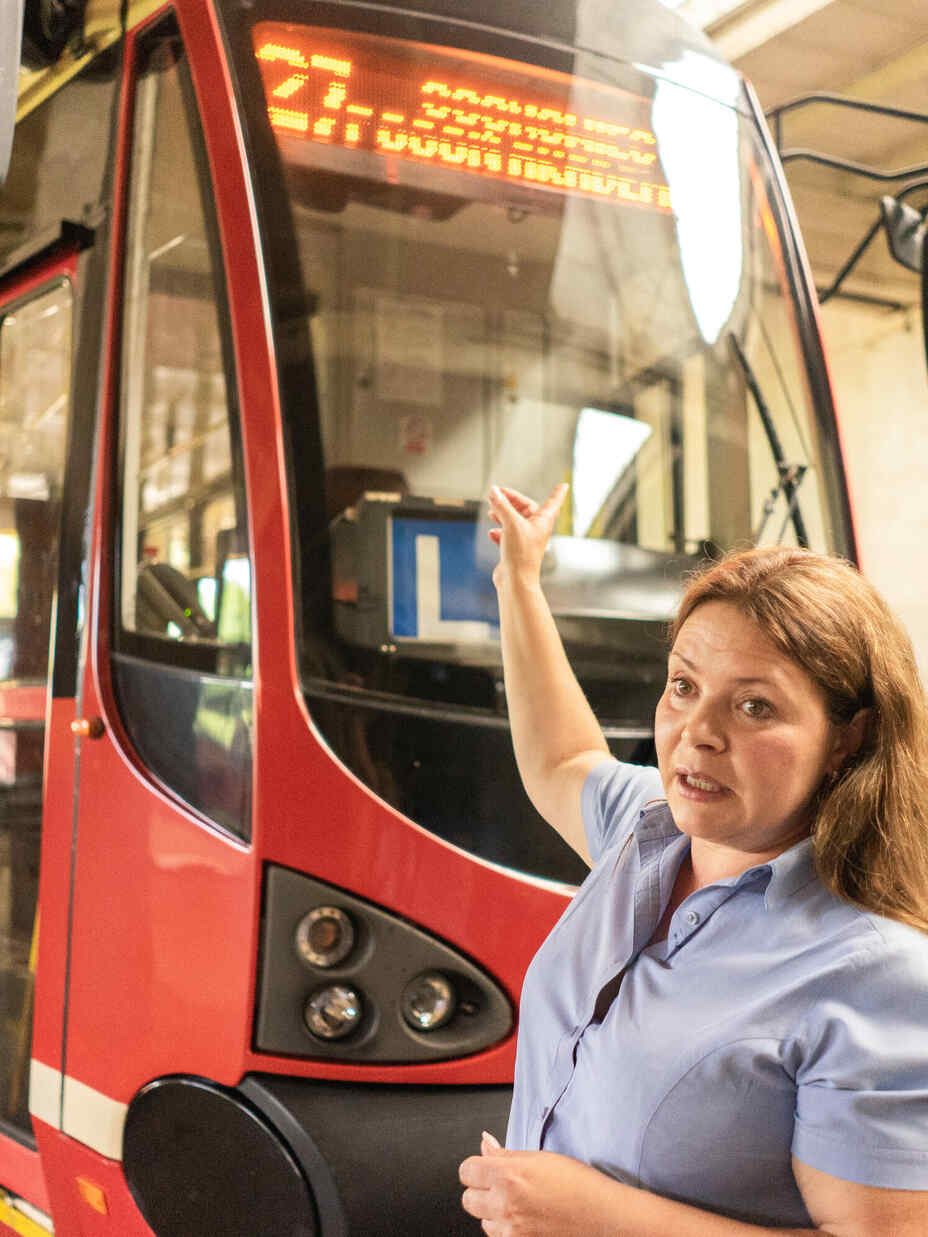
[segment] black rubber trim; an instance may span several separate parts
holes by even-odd
[[[92,246],[79,257],[75,289],[73,350],[67,467],[62,498],[62,515],[52,683],[53,697],[76,697],[82,621],[85,613],[81,595],[89,575],[93,465],[98,407],[103,378],[103,346],[109,290],[109,243],[112,219],[111,209],[119,117],[121,60],[124,47],[121,43],[110,70],[113,80],[109,119],[105,122],[107,154],[102,181],[100,202],[94,211],[95,223]]]
[[[479,1237],[480,1225],[462,1210],[458,1166],[463,1159],[479,1152],[481,1130],[486,1129],[503,1139],[511,1100],[510,1086],[399,1086],[322,1081],[256,1073],[245,1078],[238,1089],[276,1126],[299,1160],[314,1190],[321,1237],[474,1237]]]

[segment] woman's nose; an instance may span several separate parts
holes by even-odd
[[[726,742],[724,729],[718,710],[708,703],[700,702],[688,715],[683,732],[683,737],[695,747],[710,747],[717,750],[724,747]]]

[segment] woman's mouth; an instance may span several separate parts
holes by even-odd
[[[703,774],[698,774],[682,770],[677,773],[677,778],[683,792],[688,797],[699,798],[727,794],[727,788],[713,779]]]

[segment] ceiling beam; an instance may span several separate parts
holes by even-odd
[[[704,5],[707,13],[713,8],[721,11],[702,24],[712,38],[721,53],[730,61],[734,61],[772,40],[807,18],[832,4],[836,0],[754,0],[750,3],[737,5],[723,4],[713,0],[689,0],[688,4],[682,5],[680,11],[694,20],[696,4]]]

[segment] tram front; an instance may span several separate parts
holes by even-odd
[[[309,711],[331,751],[380,797],[420,825],[470,852],[523,872],[575,882],[583,867],[538,819],[519,787],[507,731],[484,499],[491,482],[510,485],[539,498],[564,479],[572,485],[544,566],[545,589],[576,670],[618,757],[651,759],[651,710],[662,686],[665,624],[673,613],[682,575],[707,555],[744,543],[801,543],[854,555],[834,421],[809,290],[779,179],[748,91],[705,41],[660,4],[626,3],[517,7],[505,30],[497,8],[447,3],[416,14],[389,7],[256,4],[231,36],[253,154],[281,368],[298,544],[300,666]]]
[[[19,640],[42,684],[16,712],[17,783],[30,802],[10,833],[13,945],[1,974],[11,1012],[0,1146],[0,1227],[35,1211],[37,1231],[123,1233],[336,1236],[474,1232],[460,1205],[457,1165],[487,1129],[503,1134],[510,1102],[521,982],[531,958],[586,870],[531,808],[511,753],[485,497],[493,482],[542,498],[560,481],[571,485],[543,566],[543,584],[572,663],[618,758],[653,760],[652,712],[665,678],[666,631],[687,571],[737,544],[804,544],[854,557],[853,531],[814,298],[780,171],[750,89],[662,0],[179,0],[67,5],[79,37],[44,38],[42,64],[11,89],[13,36],[0,47],[0,171],[5,165],[14,92],[22,113],[0,210],[0,407],[13,449],[0,481],[9,545],[0,647]],[[63,466],[35,456],[37,425],[54,426]],[[35,387],[21,361],[41,344],[54,384]],[[6,698],[22,688],[21,655],[7,665]],[[61,523],[61,555],[37,552]],[[27,28],[50,6],[27,4]]]
[[[256,1],[218,6],[247,155],[275,385],[265,404],[242,382],[243,455],[249,490],[255,628],[253,833],[246,835],[262,899],[256,938],[254,1019],[237,1086],[242,1129],[258,1109],[296,1158],[314,1201],[302,1210],[323,1233],[471,1232],[459,1205],[456,1166],[487,1127],[503,1133],[512,1074],[519,987],[528,961],[586,869],[533,811],[519,783],[508,731],[485,497],[492,482],[541,498],[564,479],[572,486],[544,564],[542,581],[574,667],[617,757],[652,760],[652,710],[664,683],[666,630],[688,570],[735,545],[783,542],[854,555],[851,521],[812,290],[780,176],[751,93],[704,39],[656,0],[538,4],[451,0],[429,5]],[[125,1169],[155,1231],[163,1179],[143,1188],[148,1150],[175,1117],[205,1102],[188,1082],[170,1083],[130,1103]],[[233,325],[253,302],[235,293],[236,238],[225,232]],[[194,82],[203,94],[208,79],[191,44]],[[246,1179],[244,1141],[228,1137]]]

